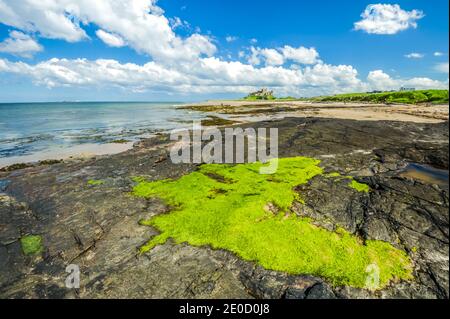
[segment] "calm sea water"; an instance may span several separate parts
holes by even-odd
[[[188,122],[203,117],[198,113],[175,108],[181,103],[102,103],[98,102],[92,103],[28,103],[0,104],[0,158],[30,155],[56,147],[69,147],[86,143],[106,143],[119,139],[126,139],[132,141],[148,136],[154,133],[188,126]]]

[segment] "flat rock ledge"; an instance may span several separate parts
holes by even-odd
[[[197,165],[174,165],[169,158],[169,148],[172,143],[165,134],[143,141],[131,150],[120,154],[32,167],[0,173],[0,298],[293,298],[297,299],[320,298],[449,298],[449,217],[448,184],[436,184],[404,176],[400,173],[410,162],[448,170],[448,122],[435,124],[306,118],[289,118],[245,125],[256,127],[279,127],[280,157],[307,156],[319,158],[326,173],[339,172],[369,185],[373,191],[359,194],[345,187],[346,180],[336,181],[318,175],[307,184],[299,186],[298,190],[306,200],[293,206],[293,211],[300,216],[308,216],[319,226],[332,230],[339,226],[365,240],[374,239],[386,241],[408,253],[414,265],[414,281],[394,283],[377,292],[347,287],[334,287],[325,280],[308,275],[296,276],[264,269],[252,262],[244,261],[227,251],[175,243],[170,240],[144,254],[138,254],[138,248],[158,232],[153,228],[139,225],[139,220],[167,212],[167,207],[159,200],[147,200],[130,195],[134,176],[143,176],[152,180],[179,177],[195,170]],[[35,255],[24,255],[19,239],[27,235],[42,236],[43,251]],[[66,268],[70,263],[80,266],[81,282],[79,290],[65,288]]]

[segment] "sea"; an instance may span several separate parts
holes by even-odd
[[[60,103],[0,103],[0,166],[18,162],[26,162],[34,159],[39,160],[46,159],[57,154],[68,154],[87,149],[91,150],[100,149],[106,144],[123,140],[129,144],[157,133],[188,127],[192,125],[192,121],[204,118],[202,113],[177,108],[184,103],[175,102],[62,102]]]

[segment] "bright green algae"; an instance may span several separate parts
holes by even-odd
[[[38,235],[28,235],[30,236],[25,236],[20,239],[22,249],[25,255],[33,255],[42,252],[43,248],[42,241],[42,237]]]
[[[295,274],[309,274],[326,278],[335,285],[346,285],[364,288],[367,276],[366,270],[369,265],[374,264],[379,268],[380,274],[379,289],[385,286],[392,280],[407,279],[411,278],[411,266],[408,256],[388,243],[380,241],[366,241],[364,245],[360,239],[342,229],[332,232],[313,225],[308,218],[299,218],[289,210],[295,200],[302,202],[298,194],[293,190],[295,186],[306,183],[313,177],[323,173],[318,160],[302,157],[280,159],[277,173],[270,175],[259,174],[259,168],[264,164],[258,163],[233,165],[217,164],[205,164],[197,171],[184,176],[177,180],[167,180],[148,182],[138,179],[133,192],[137,197],[160,197],[173,208],[170,213],[156,216],[140,223],[156,227],[161,232],[140,249],[143,253],[171,238],[178,243],[186,242],[194,246],[209,245],[214,248],[232,251],[245,260],[255,261],[265,268]]]
[[[350,183],[349,182],[349,187],[350,187],[360,192],[366,192],[366,193],[370,191],[370,187],[366,184],[360,183],[355,180],[352,179]]]

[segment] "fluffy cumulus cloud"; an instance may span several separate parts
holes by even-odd
[[[319,59],[319,54],[315,48],[283,46],[275,48],[262,48],[251,46],[248,50],[239,52],[240,61],[225,61],[216,54],[217,48],[211,38],[196,31],[185,37],[180,36],[173,31],[187,23],[175,18],[171,19],[166,18],[162,9],[156,5],[156,0],[131,0],[127,1],[107,0],[51,0],[39,1],[33,0],[11,1],[0,0],[0,22],[20,30],[10,36],[11,40],[29,41],[28,51],[23,50],[22,55],[38,51],[37,47],[32,47],[30,41],[34,41],[30,35],[73,42],[82,41],[89,38],[84,29],[87,24],[97,26],[96,36],[109,46],[116,47],[128,46],[150,58],[147,64],[122,63],[109,59],[63,59],[55,58],[37,63],[15,62],[0,58],[0,73],[14,73],[30,78],[35,84],[50,88],[59,87],[112,87],[135,92],[162,92],[182,94],[243,93],[262,87],[271,87],[277,94],[304,96],[382,89],[398,89],[401,85],[443,87],[446,83],[420,78],[402,80],[394,79],[380,70],[371,72],[366,80],[362,80],[354,67],[350,65],[331,65]],[[7,48],[9,41],[5,40],[0,48]]]
[[[434,56],[439,57],[444,56],[444,53],[439,51],[437,51],[433,53]]]
[[[12,31],[9,33],[9,37],[2,42],[0,42],[0,52],[8,53],[11,54],[27,58],[31,58],[34,54],[43,50],[42,46],[38,43],[30,36],[21,32],[17,31]]]
[[[406,11],[400,8],[399,4],[369,4],[361,15],[362,19],[354,24],[354,29],[363,31],[372,34],[377,34],[392,35],[410,28],[417,28],[417,20],[418,20],[424,17],[423,11],[418,10]]]
[[[0,59],[0,72],[7,72],[21,74],[29,77],[38,85],[42,85],[50,88],[59,86],[68,87],[110,86],[138,92],[147,91],[157,91],[163,89],[168,92],[189,93],[222,93],[226,92],[245,93],[256,88],[265,87],[275,88],[278,93],[305,95],[346,92],[365,89],[364,84],[357,77],[357,72],[352,66],[319,64],[296,70],[279,67],[269,66],[259,68],[239,62],[227,62],[214,57],[200,59],[193,64],[180,65],[176,68],[161,65],[153,61],[140,65],[129,63],[120,63],[114,60],[107,60],[101,59],[93,61],[82,59],[53,59],[32,65],[22,62],[12,62],[5,59]]]
[[[275,49],[267,48],[260,48],[250,47],[250,54],[248,57],[248,62],[253,65],[258,65],[263,62],[267,65],[276,66],[285,64],[287,62],[293,62],[306,65],[310,64],[314,64],[319,62],[319,55],[315,48],[306,48],[302,46],[295,48],[287,45],[283,47]]]
[[[446,88],[449,83],[432,80],[427,78],[393,79],[387,74],[380,70],[370,72],[367,81],[360,80],[357,71],[350,65],[331,65],[322,63],[298,69],[289,69],[281,67],[268,66],[259,68],[239,62],[227,62],[214,57],[200,59],[194,64],[181,65],[176,68],[164,66],[153,61],[140,65],[129,63],[120,63],[114,60],[101,59],[93,61],[82,59],[69,60],[65,59],[53,59],[32,65],[22,62],[12,62],[0,58],[0,72],[7,72],[20,74],[28,76],[38,85],[49,87],[82,87],[103,86],[114,87],[135,92],[163,90],[167,92],[186,94],[197,93],[201,94],[218,93],[246,93],[250,90],[262,87],[270,87],[276,89],[278,94],[292,94],[305,96],[312,95],[373,90],[386,90],[397,89],[402,86],[412,86],[418,88]]]
[[[266,65],[276,66],[285,64],[284,57],[284,56],[275,49],[269,49],[265,48],[265,49],[251,47],[251,54],[248,59],[248,62],[254,65],[259,65],[263,61],[264,61]]]
[[[371,88],[375,90],[381,90],[381,91],[394,89],[398,89],[398,83],[394,80],[387,74],[385,73],[381,70],[375,70],[368,73],[367,80]]]
[[[101,0],[96,1],[88,0],[54,0],[38,1],[32,0],[10,1],[0,0],[0,22],[28,32],[35,32],[44,37],[54,39],[62,39],[70,42],[74,42],[86,39],[87,35],[82,26],[92,23],[100,27],[103,31],[116,39],[120,38],[137,51],[146,54],[159,61],[168,62],[184,59],[193,59],[202,55],[211,56],[216,52],[216,47],[207,36],[196,34],[184,39],[176,35],[167,18],[163,14],[163,10],[156,5],[156,0],[133,0],[129,1]]]
[[[317,62],[318,62],[319,55],[315,48],[306,48],[304,47],[294,48],[290,46],[284,46],[281,50],[285,58],[285,59],[294,61],[294,62],[302,64],[313,64]]]
[[[396,90],[401,87],[413,87],[417,89],[448,89],[448,82],[443,82],[423,77],[416,77],[408,79],[394,79],[392,78],[381,70],[376,70],[370,72],[367,78],[368,85],[371,89],[380,90]]]

